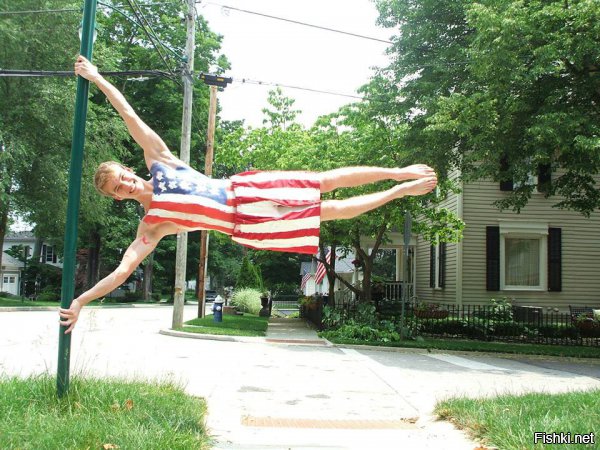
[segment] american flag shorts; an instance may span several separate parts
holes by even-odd
[[[232,239],[240,244],[257,249],[264,249],[287,252],[314,254],[318,251],[321,206],[320,195],[320,182],[316,173],[300,171],[266,171],[264,172],[246,172],[236,175],[231,178],[235,209]]]

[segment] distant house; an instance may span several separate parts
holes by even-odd
[[[557,198],[547,198],[537,190],[542,188],[537,177],[531,177],[531,183],[537,186],[527,206],[518,213],[510,211],[500,211],[493,205],[494,201],[501,199],[513,188],[512,183],[498,183],[483,181],[462,184],[462,193],[451,194],[441,205],[456,213],[466,223],[462,242],[434,245],[419,237],[416,248],[416,294],[420,300],[459,304],[486,304],[492,298],[508,297],[517,306],[542,306],[563,311],[570,305],[600,306],[600,217],[597,213],[587,218],[576,212],[554,208]]]
[[[25,265],[5,252],[14,246],[22,245],[26,253],[26,258],[31,260],[36,239],[31,231],[9,232],[5,237],[2,250],[2,264],[0,268],[0,292],[7,292],[14,295],[21,295],[22,289],[22,273]],[[54,247],[48,243],[41,242],[40,262],[62,268],[62,263],[58,258]]]
[[[323,294],[327,295],[329,291],[329,284],[327,276],[323,276],[321,280],[317,283],[316,277],[319,269],[319,262],[315,258],[310,262],[305,262],[301,263],[300,275],[302,276],[301,287],[302,295],[309,296],[316,294]],[[336,273],[350,283],[356,282],[355,269],[351,262],[355,258],[352,254],[345,256],[345,258],[339,251],[335,262],[336,268]],[[343,284],[336,278],[334,290],[345,289]]]

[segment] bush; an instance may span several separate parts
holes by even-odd
[[[259,290],[251,288],[245,288],[234,291],[231,300],[231,304],[237,307],[240,311],[258,315],[261,309],[261,300],[260,302],[261,293]]]
[[[122,300],[124,302],[132,302],[141,301],[143,295],[142,291],[136,291],[134,292],[130,291],[126,291],[124,296]]]
[[[38,295],[36,299],[39,302],[56,302],[60,301],[60,293],[56,292],[53,288],[44,288]]]
[[[259,268],[253,265],[246,255],[244,257],[241,264],[240,271],[236,284],[236,289],[250,288],[254,288],[260,291],[263,291],[263,286],[261,274]]]
[[[421,321],[421,327],[420,331],[426,333],[435,334],[439,334],[458,335],[465,334],[466,330],[466,322],[460,319],[438,320],[434,319],[432,320]]]

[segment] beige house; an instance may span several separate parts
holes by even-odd
[[[536,189],[526,207],[519,213],[498,210],[492,203],[508,194],[506,185],[487,181],[463,184],[461,194],[452,194],[440,205],[456,213],[466,223],[462,242],[434,245],[418,237],[416,247],[416,294],[421,301],[461,304],[487,304],[490,299],[506,297],[513,300],[514,305],[551,307],[564,311],[571,305],[600,306],[600,215],[595,213],[589,219],[576,212],[551,207],[557,202],[556,197],[547,198]],[[531,177],[531,184],[537,184],[537,177]]]

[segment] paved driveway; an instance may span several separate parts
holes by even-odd
[[[178,338],[159,334],[158,330],[169,328],[172,315],[170,306],[114,309],[85,309],[72,339],[71,376],[113,376],[153,380],[168,379],[181,382],[189,393],[205,397],[209,404],[208,426],[215,439],[215,449],[347,449],[352,448],[473,449],[476,445],[447,423],[430,421],[435,401],[455,395],[492,396],[504,393],[541,392],[562,392],[570,390],[600,388],[600,366],[597,361],[570,361],[540,358],[516,358],[430,353],[423,351],[378,351],[368,348],[346,348],[266,343],[262,340],[233,342]],[[58,346],[58,317],[56,312],[0,312],[0,372],[7,374],[24,376],[44,372],[55,374]],[[185,320],[194,317],[196,306],[186,306]]]

